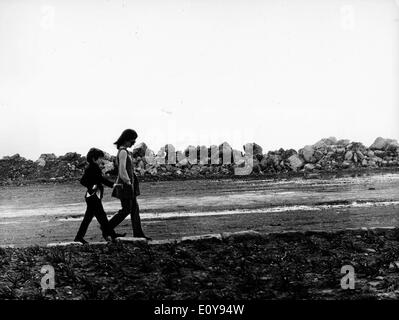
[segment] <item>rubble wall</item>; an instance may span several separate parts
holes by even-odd
[[[244,167],[250,164],[251,168],[248,172],[253,175],[275,174],[293,172],[316,172],[360,169],[395,168],[399,168],[399,145],[397,140],[378,137],[371,146],[367,147],[359,142],[352,142],[348,140],[338,140],[333,137],[322,139],[312,145],[307,145],[298,150],[290,149],[281,149],[264,153],[262,147],[255,143],[248,143],[244,145],[242,150],[235,150],[226,142],[218,146],[188,146],[184,151],[176,150],[173,145],[168,144],[156,152],[149,149],[145,143],[138,144],[132,151],[135,172],[140,177],[157,177],[184,178],[208,176],[234,175],[237,168]],[[80,179],[87,164],[85,157],[75,152],[70,152],[62,156],[57,156],[53,154],[43,154],[35,161],[25,159],[18,154],[0,159],[0,185],[17,184],[23,184],[29,182],[60,182]],[[106,153],[103,172],[112,177],[116,175],[115,157]]]

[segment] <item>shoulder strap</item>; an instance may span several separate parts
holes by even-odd
[[[119,155],[121,151],[121,150],[125,150],[127,153],[128,155],[128,152],[126,148],[119,148],[117,154],[116,159],[118,166],[119,164]]]

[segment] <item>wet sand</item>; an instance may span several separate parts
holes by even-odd
[[[147,182],[141,183],[141,195],[139,199],[143,228],[148,236],[154,239],[177,238],[188,235],[193,235],[250,229],[265,232],[272,232],[317,230],[330,231],[350,228],[397,227],[399,208],[399,173],[325,179],[308,179],[298,178],[278,180],[268,179],[231,179]],[[0,244],[17,246],[40,245],[58,241],[72,241],[85,211],[84,188],[77,183],[70,183],[0,188]],[[106,211],[111,217],[120,207],[119,201],[110,198],[110,189],[106,189],[104,205]],[[101,241],[101,235],[95,218],[90,226],[86,237],[87,241]],[[126,232],[132,234],[129,216],[118,228],[118,232]]]

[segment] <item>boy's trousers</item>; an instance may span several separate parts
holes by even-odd
[[[80,238],[84,237],[87,231],[88,227],[94,216],[95,216],[99,223],[104,234],[110,235],[113,233],[113,229],[111,229],[108,221],[107,216],[104,210],[101,200],[94,194],[94,195],[85,198],[87,205],[87,209],[85,213],[84,217],[79,229],[76,237]]]

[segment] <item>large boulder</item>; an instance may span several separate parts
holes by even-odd
[[[256,158],[252,158],[251,160],[247,159],[246,158],[246,163],[249,164],[251,163],[252,160],[252,172],[256,173],[260,173],[262,170],[261,166],[260,165],[260,161]]]
[[[78,161],[80,159],[81,155],[75,152],[69,152],[64,155],[59,157],[59,160],[64,161],[72,162],[74,161]]]
[[[315,150],[312,145],[308,145],[299,151],[300,154],[307,163],[315,163],[317,160],[315,156],[314,157],[315,151]]]
[[[345,157],[344,157],[346,161],[348,161],[352,160],[353,156],[354,156],[353,152],[349,150],[349,151],[346,152]]]
[[[337,140],[335,137],[330,137],[328,138],[324,138],[314,144],[313,147],[316,149],[320,149],[328,147],[326,146],[336,145],[338,141]]]
[[[19,155],[21,154],[16,153],[18,154],[11,155],[13,156],[8,156],[8,157],[6,156],[2,158],[4,159],[8,158],[6,159],[16,161],[20,161],[27,160]]]
[[[316,160],[316,162],[320,161],[324,156],[324,153],[322,151],[318,150],[316,150],[314,154],[314,156]]]
[[[36,162],[37,165],[41,167],[44,167],[48,161],[55,161],[57,158],[55,154],[53,153],[49,154],[41,154],[39,158]]]
[[[178,162],[176,166],[179,167],[184,167],[188,165],[189,163],[188,158],[184,158],[182,159]]]
[[[260,156],[262,159],[263,155],[263,150],[261,146],[253,142],[254,143],[246,143],[243,147],[245,154],[249,155],[253,155],[253,156],[258,158]]]
[[[355,151],[359,151],[363,153],[364,151],[364,154],[367,150],[367,148],[360,142],[353,142],[346,146],[347,151],[348,150],[351,150],[355,152]]]
[[[287,160],[288,159],[292,156],[297,154],[297,151],[293,149],[283,150],[279,149],[281,150],[279,151],[281,155],[283,160]]]
[[[387,139],[381,138],[383,137],[378,137],[374,142],[369,148],[369,149],[374,150],[385,150],[385,148],[388,142]]]
[[[46,161],[42,158],[39,158],[36,162],[37,165],[41,167],[44,167],[46,165]]]
[[[356,151],[357,158],[361,160],[362,162],[363,160],[365,157],[365,156],[362,152],[358,150],[359,151]]]
[[[263,159],[260,162],[260,166],[263,171],[268,170],[273,171],[277,171],[281,170],[281,165],[280,165],[283,161],[281,156],[278,151],[269,151],[268,154],[263,155]]]
[[[138,144],[133,148],[132,153],[132,155],[134,158],[139,157],[144,157],[146,155],[147,145],[143,142]]]
[[[271,163],[271,159],[269,158],[267,154],[265,154],[262,159],[259,164],[262,171],[264,171],[273,167],[273,163]]]
[[[304,167],[305,171],[311,171],[315,170],[316,166],[315,165],[311,163],[307,163]]]
[[[45,154],[41,154],[39,158],[39,159],[43,159],[45,161],[53,161],[57,159],[56,155],[53,153],[49,153]]]
[[[343,169],[347,169],[351,167],[352,165],[352,163],[350,161],[346,160],[341,164],[341,166]]]
[[[113,172],[115,167],[114,168],[114,163],[115,162],[111,161],[104,159],[103,164],[102,172],[105,174],[106,173]]]
[[[113,156],[106,152],[104,152],[104,160],[111,161],[113,160]]]
[[[288,160],[288,164],[290,168],[294,171],[298,171],[300,169],[304,166],[304,162],[300,156],[296,154],[293,155],[286,160]]]
[[[163,147],[161,147],[159,151],[157,153],[154,158],[154,162],[155,166],[165,165],[166,163],[166,155],[165,148]]]
[[[271,154],[268,156],[271,162],[276,169],[280,166],[280,164],[282,161],[282,157],[278,154]]]
[[[186,158],[185,155],[181,152],[183,151],[176,151],[176,161],[177,163],[181,161]]]
[[[394,139],[387,139],[380,137],[379,136],[369,148],[372,150],[396,150],[399,146],[398,141]]]
[[[342,140],[338,140],[336,144],[336,145],[341,146],[346,146],[350,144],[350,140],[346,139],[340,139]]]
[[[396,140],[392,140],[394,141],[389,142],[388,146],[386,148],[387,151],[392,151],[397,152],[397,151],[399,148],[399,144]]]
[[[151,165],[155,164],[155,156],[156,156],[153,150],[152,150],[148,148],[147,147],[144,158],[146,163]]]

